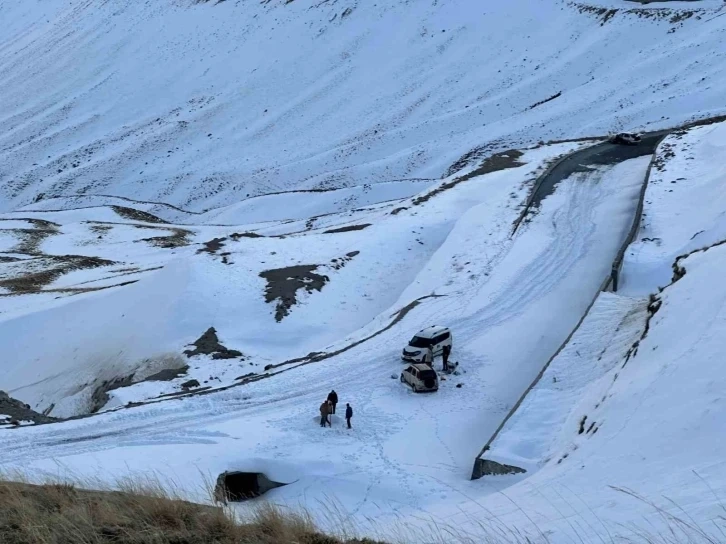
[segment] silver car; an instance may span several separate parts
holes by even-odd
[[[401,373],[400,382],[410,386],[414,392],[433,392],[438,390],[439,382],[437,373],[430,367],[424,364],[411,364]]]

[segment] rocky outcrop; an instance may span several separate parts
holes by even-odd
[[[18,426],[25,422],[40,423],[49,423],[55,421],[55,419],[39,413],[31,409],[29,405],[11,397],[3,391],[0,391],[0,426]]]

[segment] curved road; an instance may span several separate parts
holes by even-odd
[[[563,180],[578,172],[589,172],[593,166],[614,165],[635,158],[653,154],[661,138],[671,131],[659,131],[645,134],[639,144],[634,146],[615,144],[604,142],[581,150],[571,154],[545,175],[532,198],[530,206],[538,206],[544,198],[552,194],[557,184]]]
[[[533,207],[538,208],[543,200],[554,192],[557,184],[577,173],[586,173],[598,166],[612,166],[636,158],[654,154],[660,141],[673,130],[663,130],[643,134],[639,143],[635,145],[614,144],[606,141],[575,152],[565,157],[550,170],[544,173],[537,182],[536,188],[526,208],[520,217],[524,218]],[[542,370],[502,421],[485,445],[475,460],[471,479],[477,479],[487,474],[503,474],[520,472],[519,468],[500,465],[482,457],[517,410],[528,394],[537,384],[552,360],[557,356],[558,351],[545,364]],[[572,335],[581,326],[579,322],[562,346],[568,343]],[[642,213],[639,205],[634,214]],[[632,240],[626,239],[623,244],[629,245]],[[515,227],[514,232],[519,226],[519,222]],[[589,308],[582,317],[587,315]]]

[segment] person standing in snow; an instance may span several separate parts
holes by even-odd
[[[351,426],[351,419],[353,415],[353,411],[352,408],[349,403],[346,403],[346,407],[345,418],[347,422],[347,428],[349,429],[353,428]]]
[[[449,369],[448,362],[451,350],[451,346],[449,345],[445,345],[442,350],[443,367],[443,371],[448,371]]]
[[[433,351],[431,346],[430,346],[426,348],[423,359],[423,363],[431,367],[433,366]]]
[[[332,414],[336,414],[336,406],[338,402],[338,398],[337,394],[333,389],[328,395],[327,399],[332,405]]]
[[[320,409],[321,419],[320,426],[323,427],[327,426],[332,426],[328,418],[329,413],[330,409],[328,401],[326,400],[321,404]]]

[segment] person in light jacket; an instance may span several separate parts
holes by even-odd
[[[320,426],[323,427],[327,425],[332,427],[331,423],[328,418],[330,411],[330,406],[327,400],[321,404],[320,409],[321,419]]]
[[[433,366],[433,352],[432,347],[428,346],[425,351],[423,359],[423,363],[431,367]]]

